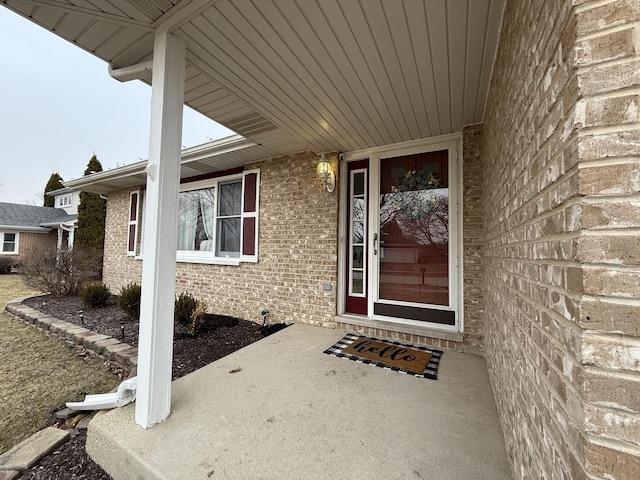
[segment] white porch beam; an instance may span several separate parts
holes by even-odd
[[[221,0],[183,0],[168,11],[151,24],[156,28],[156,32],[161,33],[171,33],[205,10],[210,8]]]
[[[173,335],[173,323],[177,236],[177,216],[180,170],[180,159],[183,103],[184,99],[185,45],[171,35],[164,33],[156,35],[154,47],[149,158],[147,169],[146,207],[144,223],[145,232],[138,354],[138,385],[135,412],[135,422],[143,428],[148,428],[168,417],[170,413]]]

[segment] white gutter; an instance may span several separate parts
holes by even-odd
[[[108,65],[108,72],[111,77],[122,82],[126,82],[132,80],[144,80],[151,81],[153,67],[152,69],[153,62],[151,61],[140,63],[126,67],[115,69],[110,65]]]
[[[38,233],[44,233],[48,232],[52,229],[44,227],[30,227],[26,226],[6,225],[0,225],[0,230],[5,231],[29,232]]]
[[[73,190],[82,190],[83,186],[101,181],[107,181],[131,176],[137,174],[144,174],[147,163],[147,160],[142,161],[116,168],[111,170],[107,170],[93,173],[89,175],[63,182],[65,186],[70,188]]]
[[[191,162],[210,158],[214,156],[218,156],[258,145],[253,141],[248,139],[240,135],[232,135],[227,137],[191,147],[182,150],[181,155],[181,164],[187,164]]]
[[[181,164],[187,164],[191,162],[202,160],[229,153],[251,147],[256,145],[256,143],[238,134],[227,137],[184,149],[181,153]],[[94,173],[92,174],[63,182],[64,186],[76,190],[83,190],[83,187],[100,182],[107,182],[136,175],[146,174],[147,160],[143,160],[138,162],[113,169]]]

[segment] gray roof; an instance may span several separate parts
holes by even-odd
[[[22,227],[28,228],[49,227],[70,221],[76,219],[77,215],[68,215],[65,210],[60,208],[46,207],[0,202],[0,226],[17,228]]]

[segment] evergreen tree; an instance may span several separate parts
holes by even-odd
[[[51,175],[44,189],[44,199],[43,206],[48,207],[54,207],[55,202],[55,198],[52,196],[46,194],[48,193],[65,187],[62,183],[63,179],[57,172],[51,173]]]
[[[80,192],[80,204],[78,207],[78,228],[75,237],[74,244],[74,248],[102,251],[104,242],[106,209],[106,202],[97,194],[85,192]],[[84,174],[85,176],[93,173],[103,171],[102,166],[94,154],[88,164]]]

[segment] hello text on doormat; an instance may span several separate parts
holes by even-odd
[[[402,344],[398,342],[394,342],[351,334],[347,334],[338,342],[324,352],[341,358],[345,358],[380,367],[425,378],[437,379],[437,371],[442,351]]]

